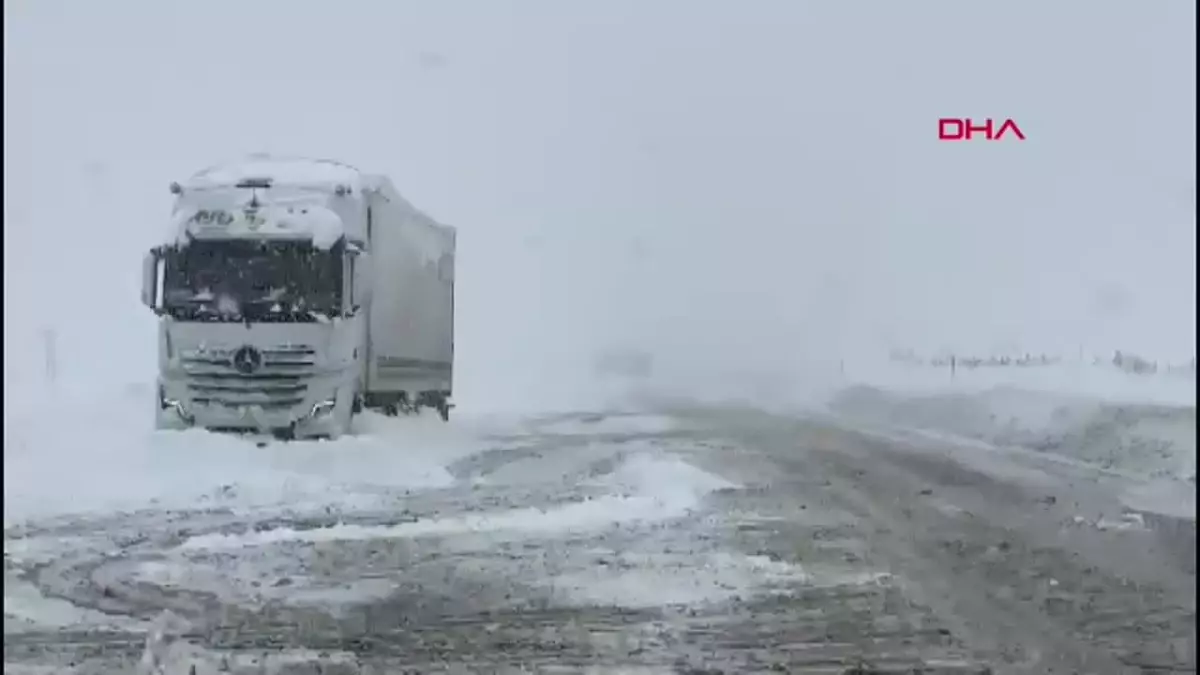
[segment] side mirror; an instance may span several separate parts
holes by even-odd
[[[142,275],[142,286],[141,299],[143,304],[157,313],[159,312],[158,299],[159,271],[159,265],[161,258],[161,251],[158,247],[147,252],[143,258]]]

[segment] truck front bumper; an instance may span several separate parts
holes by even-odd
[[[304,438],[321,437],[333,438],[349,432],[353,392],[347,387],[336,388],[330,394],[310,397],[300,404],[283,408],[257,405],[229,405],[218,402],[197,402],[187,396],[186,384],[163,381],[159,385],[156,409],[156,429],[181,430],[192,428],[245,433],[264,433],[284,437]]]

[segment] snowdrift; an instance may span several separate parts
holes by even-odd
[[[828,405],[831,412],[847,417],[895,427],[939,431],[1000,446],[1015,446],[1059,455],[1141,479],[1168,479],[1194,482],[1196,473],[1196,417],[1194,405],[1162,402],[1128,402],[1080,394],[1054,393],[1002,385],[981,391],[910,394],[868,386],[854,386],[834,396]]]
[[[82,389],[49,392],[5,406],[4,497],[6,525],[32,518],[95,512],[198,508],[310,508],[360,506],[363,500],[384,499],[380,491],[444,487],[454,481],[445,465],[487,447],[485,438],[496,429],[484,418],[458,420],[447,426],[434,416],[391,418],[369,412],[355,420],[355,434],[337,440],[258,444],[259,439],[194,430],[179,432],[152,430],[153,389],[147,385],[133,385],[111,391]]]

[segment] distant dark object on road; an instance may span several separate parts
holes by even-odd
[[[648,353],[642,350],[630,348],[615,348],[606,350],[596,356],[593,362],[593,371],[598,375],[641,379],[649,377],[653,371],[653,357]]]

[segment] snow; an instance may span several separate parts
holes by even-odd
[[[296,673],[322,673],[328,675],[356,675],[364,670],[358,665],[359,659],[352,653],[343,652],[284,649],[272,653],[231,655],[205,650],[183,641],[148,641],[145,660],[137,675],[215,675],[222,673],[265,675],[288,675]],[[545,672],[577,672],[583,675],[674,675],[679,669],[630,666],[572,666],[570,670],[556,669]],[[19,665],[11,669],[6,663],[6,671],[27,675],[74,673],[75,669],[65,670],[41,670]]]
[[[244,509],[270,507],[359,507],[378,500],[380,488],[407,489],[444,486],[454,481],[445,465],[482,449],[487,429],[464,419],[448,426],[434,416],[392,419],[369,413],[358,419],[358,434],[333,441],[275,443],[259,448],[253,440],[201,431],[157,432],[151,429],[152,388],[137,385],[113,395],[88,389],[62,392],[48,399],[14,401],[5,409],[5,523],[36,517],[145,508],[185,508],[202,505]]]
[[[804,584],[809,587],[880,584],[889,582],[890,576],[885,573],[847,573],[845,569],[806,568],[798,564],[778,561],[765,556],[715,551],[708,553],[640,553],[624,552],[612,557],[598,552],[598,563],[582,571],[550,577],[542,584],[569,603],[611,605],[629,608],[644,608],[670,606],[692,606],[725,601],[758,593],[786,592],[796,584]]]
[[[936,443],[940,451],[987,472],[1033,485],[1054,482],[1036,465],[1047,462],[1073,466],[1115,482],[1125,508],[1192,519],[1196,518],[1196,417],[1194,380],[1170,375],[1148,376],[1077,365],[1037,368],[960,370],[952,382],[943,372],[941,383],[914,376],[929,369],[896,367],[867,385],[848,386],[830,398],[826,409],[856,424],[881,424],[888,433]]]
[[[1160,514],[1178,518],[1197,519],[1197,495],[1194,483],[1187,484],[1168,480],[1157,480],[1132,485],[1126,488],[1121,496],[1122,503],[1128,508],[1137,511]]]
[[[733,485],[674,457],[654,458],[637,456],[601,482],[625,493],[597,498],[553,508],[522,508],[470,514],[445,518],[432,518],[394,525],[381,526],[339,525],[330,527],[301,530],[285,527],[240,534],[211,534],[189,538],[179,546],[180,550],[225,550],[290,542],[315,543],[473,534],[483,532],[498,534],[539,535],[567,532],[597,531],[625,523],[640,523],[667,520],[681,516],[697,506],[704,495]]]
[[[5,411],[5,523],[37,517],[146,508],[188,508],[200,504],[238,509],[291,508],[364,508],[387,499],[380,491],[445,487],[454,482],[447,465],[486,448],[489,436],[664,434],[677,428],[677,422],[654,414],[618,414],[569,417],[517,424],[512,416],[460,417],[448,426],[433,417],[389,418],[368,413],[357,421],[359,434],[336,440],[256,446],[253,440],[201,431],[153,432],[147,409],[154,395],[148,386],[132,386],[116,392],[83,388],[9,398]],[[915,392],[860,389],[834,399],[832,408],[928,433],[940,433],[987,444],[1018,446],[1170,487],[1132,491],[1130,499],[1180,504],[1187,487],[1172,484],[1195,480],[1195,408],[1161,404],[1131,405],[1091,396],[986,386],[975,377],[965,391],[920,389]],[[521,530],[557,527],[552,521],[586,528],[597,506],[580,505],[556,514],[522,512],[408,525],[391,533],[396,536],[416,536],[425,528],[462,531],[491,526]],[[656,472],[665,473],[659,483],[690,486],[701,478],[678,479],[687,469],[661,458],[645,465],[641,455],[613,478],[639,480]],[[599,503],[620,517],[633,518],[649,507],[644,497],[649,487],[635,482],[621,486],[631,500]],[[539,472],[567,471],[552,456],[514,463],[494,478],[510,481]],[[686,504],[693,494],[689,486],[675,504]],[[601,444],[594,449],[597,458],[613,451]]]
[[[5,411],[5,477],[6,559],[15,565],[71,565],[70,560],[108,561],[90,572],[93,583],[200,591],[234,605],[318,605],[331,613],[396,593],[400,580],[370,572],[339,577],[321,569],[305,549],[334,545],[339,551],[358,542],[437,538],[439,548],[490,551],[507,542],[538,540],[566,541],[671,521],[692,514],[708,494],[737,485],[686,462],[686,440],[669,443],[634,439],[586,444],[560,452],[561,461],[522,460],[486,481],[510,491],[540,477],[543,486],[560,486],[576,497],[543,505],[525,506],[520,498],[480,509],[454,496],[469,482],[453,465],[511,440],[519,444],[533,433],[554,439],[538,426],[503,416],[460,418],[447,425],[434,415],[410,418],[363,414],[354,435],[332,441],[255,444],[255,440],[200,431],[155,432],[145,411],[153,393],[145,386],[129,386],[113,395],[103,389],[61,388],[15,401]],[[549,571],[529,583],[552,582],[566,603],[606,596],[611,602],[638,605],[647,598],[683,603],[725,599],[730,588],[748,590],[764,577],[805,580],[803,569],[772,567],[768,560],[715,552],[701,563],[709,590],[678,581],[685,554],[644,558],[645,569],[598,581]],[[11,631],[111,626],[111,619],[46,595],[16,577],[6,584],[6,627]],[[189,527],[230,517],[242,525],[156,542],[150,555],[129,556],[124,527],[136,541],[144,531],[177,529],[172,513],[185,518]],[[657,434],[673,428],[666,419],[646,414],[620,414],[579,424],[588,432]],[[153,629],[135,621],[123,629],[149,632],[147,654],[157,653],[160,663],[206,663],[208,656],[192,644],[157,644]],[[439,507],[415,519],[386,525],[361,521],[365,514],[402,514],[398,506],[422,494],[438,494]],[[578,480],[580,470],[607,461],[611,469]],[[38,534],[40,528],[66,526],[79,535]],[[559,432],[572,432],[574,421],[561,419],[547,425]],[[312,527],[298,523],[315,516],[338,524]],[[647,583],[663,590],[656,596],[636,590]],[[72,424],[63,424],[63,411],[69,411]]]
[[[331,578],[307,549],[353,550],[355,542],[431,538],[427,545],[447,555],[492,551],[511,542],[537,541],[540,549],[559,551],[584,562],[565,572],[544,554],[521,558],[519,579],[546,591],[551,599],[567,605],[598,603],[625,607],[686,606],[725,601],[758,593],[783,592],[794,584],[829,585],[880,583],[880,575],[851,576],[841,569],[807,569],[761,556],[720,550],[695,551],[683,545],[678,551],[664,550],[653,539],[641,543],[642,549],[589,549],[554,545],[639,526],[663,527],[697,508],[706,494],[738,486],[694,466],[669,450],[636,443],[622,448],[634,454],[609,473],[582,484],[603,491],[603,496],[548,507],[494,509],[442,516],[437,515],[394,525],[343,524],[306,529],[279,527],[234,533],[211,533],[190,537],[127,570],[130,584],[148,583],[158,587],[198,590],[229,603],[245,606],[279,603],[290,605],[316,604],[331,612],[400,592],[403,580],[371,574],[348,579]],[[587,465],[598,456],[620,457],[611,446],[604,451],[576,453],[575,461]],[[475,573],[476,556],[465,556],[459,566],[459,574]],[[189,659],[201,658],[189,650]]]
[[[252,154],[243,159],[223,163],[209,167],[194,174],[184,186],[184,189],[231,185],[247,179],[270,178],[277,185],[322,186],[344,185],[353,188],[361,187],[362,175],[358,169],[337,161],[297,157],[275,156],[268,154]]]
[[[65,600],[45,597],[32,583],[7,575],[4,581],[5,633],[20,632],[24,628],[67,627],[88,626],[92,628],[106,628],[127,629],[139,627],[136,621],[129,619],[118,619],[99,612],[80,608]]]
[[[215,675],[222,673],[264,675],[287,675],[295,673],[322,673],[328,675],[356,675],[361,672],[357,658],[353,653],[321,650],[285,649],[253,654],[232,654],[208,650],[186,641],[175,639],[168,633],[160,633],[147,638],[145,651],[137,675]]]
[[[977,392],[901,393],[862,387],[847,390],[832,400],[833,411],[870,418],[901,427],[939,432],[947,436],[958,436],[996,445],[1016,446],[1084,462],[1111,472],[1147,479],[1194,481],[1196,470],[1196,434],[1194,406],[1153,403],[1116,402],[1083,395],[1061,394],[1002,387]]]
[[[491,370],[497,362],[484,363],[461,359],[456,354],[456,382],[455,399],[458,405],[481,413],[512,418],[616,410],[625,407],[630,393],[629,385],[623,382],[598,380],[585,372],[549,358],[528,360],[529,367],[501,374]],[[495,384],[497,380],[503,382],[503,395],[498,395]]]
[[[948,368],[913,365],[877,359],[873,360],[847,360],[843,365],[844,371],[831,381],[841,388],[860,384],[910,393],[956,392],[961,393],[980,392],[1006,387],[1030,391],[1074,395],[1109,401],[1148,402],[1194,406],[1196,401],[1196,382],[1194,376],[1170,374],[1140,375],[1125,372],[1105,364],[1097,365],[1081,361],[1060,363],[1042,366],[958,368],[952,374]]]
[[[189,237],[311,238],[315,247],[328,249],[346,232],[342,218],[324,202],[337,187],[346,187],[354,191],[362,189],[362,178],[358,170],[335,161],[253,155],[244,160],[226,163],[203,170],[189,180],[176,201],[169,243],[182,243]],[[254,191],[235,187],[241,180],[271,178],[271,189]],[[254,196],[262,202],[251,211],[246,210]]]
[[[631,608],[645,608],[678,605],[691,606],[730,599],[777,584],[784,589],[790,584],[811,582],[810,578],[800,566],[774,561],[764,556],[750,556],[725,552],[695,555],[689,554],[621,554],[579,572],[553,577],[542,583],[570,602],[585,605],[613,605]]]
[[[530,428],[542,434],[565,435],[618,434],[660,434],[675,430],[679,427],[678,421],[659,415],[631,414],[623,415],[607,414],[596,414],[573,417],[569,419],[544,423],[531,424]]]

